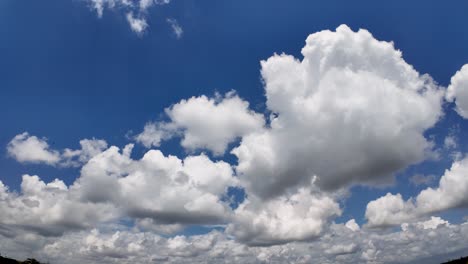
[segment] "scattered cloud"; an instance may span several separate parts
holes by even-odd
[[[435,175],[431,175],[415,174],[409,178],[409,180],[413,185],[418,186],[424,186],[431,185],[436,180],[436,176]]]
[[[179,39],[182,38],[183,34],[183,30],[182,28],[177,21],[177,20],[169,18],[167,21],[171,27],[173,31],[175,36]]]
[[[148,9],[156,5],[165,5],[170,4],[171,0],[85,0],[89,2],[91,9],[95,10],[99,18],[102,18],[106,9],[113,9],[122,10],[123,13],[125,13],[126,18],[132,31],[141,36],[147,29],[148,25],[147,21]],[[170,23],[171,27],[177,35],[178,38],[182,36],[182,28],[178,26],[177,21],[173,20],[174,23]]]
[[[438,187],[434,188],[428,188],[420,192],[415,198],[410,198],[405,202],[400,194],[388,194],[378,199],[368,203],[365,215],[368,221],[369,226],[379,227],[384,226],[398,225],[404,222],[419,218],[423,216],[454,208],[465,207],[468,205],[468,196],[465,195],[468,191],[468,179],[466,176],[468,173],[468,157],[461,160],[455,161],[450,169],[446,171],[440,179]]]
[[[140,35],[144,32],[148,25],[145,19],[143,18],[138,18],[134,16],[133,12],[129,12],[131,13],[127,13],[126,17],[128,22],[129,22],[131,29],[136,33]]]
[[[57,164],[60,160],[60,156],[59,152],[55,150],[51,150],[45,138],[39,138],[35,136],[30,136],[28,132],[24,132],[24,133],[16,135],[7,145],[7,150],[8,154],[19,162],[28,163],[43,163],[51,165]]]
[[[459,115],[468,120],[468,64],[466,64],[451,78],[451,82],[447,90],[446,97],[449,102],[455,101],[456,109]]]
[[[216,155],[222,155],[227,150],[228,144],[234,142],[235,140],[253,132],[262,129],[265,123],[263,115],[256,113],[249,109],[249,103],[243,100],[232,91],[224,96],[217,95],[213,98],[209,98],[205,96],[193,97],[187,100],[183,100],[164,110],[171,121],[167,123],[150,123],[146,125],[144,131],[140,134],[136,136],[136,140],[146,146],[158,146],[162,140],[169,138],[169,135],[182,135],[181,145],[189,151],[194,151],[200,149],[208,149]]]
[[[45,164],[54,166],[65,167],[79,167],[85,163],[94,156],[100,153],[107,148],[107,142],[103,140],[93,139],[84,139],[80,141],[81,149],[74,150],[67,148],[62,151],[51,149],[46,138],[39,138],[36,136],[31,135],[27,132],[17,135],[7,144],[7,151],[9,156],[22,163]]]

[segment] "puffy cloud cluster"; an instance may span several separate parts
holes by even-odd
[[[451,82],[447,90],[446,99],[451,102],[455,101],[456,106],[456,110],[463,118],[468,119],[468,64],[466,64],[451,78]]]
[[[40,180],[38,176],[23,175],[22,179],[21,190],[20,194],[9,191],[7,187],[0,181],[0,216],[0,233],[5,236],[15,236],[18,230],[27,230],[45,236],[58,236],[64,233],[64,232],[89,228],[103,222],[113,219],[115,213],[110,205],[102,204],[92,204],[78,200],[79,193],[75,190],[70,189],[61,181],[57,179],[47,184]]]
[[[17,228],[29,230],[45,235],[59,235],[68,230],[83,229],[111,220],[115,221],[127,217],[135,220],[135,225],[143,229],[155,231],[159,233],[172,233],[181,229],[187,224],[198,224],[205,225],[224,224],[231,215],[229,204],[223,200],[228,188],[238,184],[230,165],[222,161],[214,162],[204,155],[188,156],[183,161],[174,156],[165,156],[158,150],[150,150],[139,160],[133,160],[130,156],[133,145],[129,144],[121,151],[114,146],[93,156],[82,168],[80,177],[68,188],[60,179],[46,184],[36,176],[24,175],[20,193],[10,192],[4,184],[0,184],[0,209],[4,212],[0,217],[1,231],[8,232]],[[82,152],[88,154],[99,150],[87,141],[81,141],[83,148]],[[73,151],[69,151],[70,156],[78,156]]]
[[[430,154],[433,144],[424,137],[424,132],[435,124],[441,115],[441,104],[443,93],[428,76],[421,75],[402,59],[401,52],[394,48],[393,43],[378,41],[366,30],[353,31],[343,24],[334,32],[327,30],[310,35],[302,52],[304,58],[300,60],[288,55],[275,55],[261,63],[267,99],[267,107],[272,112],[270,128],[245,136],[240,146],[232,151],[240,159],[236,170],[250,192],[265,198],[281,194],[289,187],[297,186],[309,181],[314,175],[318,176],[317,184],[322,188],[329,190],[355,183],[363,184],[389,182],[389,176],[411,164],[418,163]]]
[[[327,225],[328,219],[341,214],[340,206],[332,199],[322,194],[312,193],[310,189],[306,188],[302,188],[296,193],[285,195],[266,201],[259,200],[253,196],[245,200],[235,211],[235,216],[232,223],[227,227],[227,232],[233,235],[237,240],[250,245],[267,245],[287,243],[293,241],[304,241],[313,239],[318,237]]]
[[[146,16],[148,12],[148,9],[156,5],[165,5],[169,4],[172,0],[86,0],[90,5],[93,10],[95,10],[99,18],[103,17],[104,11],[107,9],[119,9],[124,10],[127,21],[132,31],[139,35],[141,35],[145,32],[148,27]],[[174,32],[178,38],[182,37],[183,30],[175,19],[169,19],[168,22]]]
[[[468,206],[468,176],[468,157],[453,163],[451,168],[445,171],[445,174],[441,177],[437,188],[427,188],[420,192],[415,198],[410,198],[405,202],[400,194],[389,194],[368,203],[365,215],[369,225],[378,227],[382,226],[397,225],[407,221],[413,220],[425,215],[431,214],[449,209]]]
[[[87,201],[95,203],[111,203],[127,215],[144,221],[140,222],[143,226],[151,229],[155,225],[165,225],[170,224],[171,228],[175,224],[221,224],[230,216],[230,209],[228,204],[222,201],[228,187],[237,185],[237,179],[233,177],[230,165],[222,161],[214,162],[204,155],[194,156],[189,156],[182,160],[174,156],[165,156],[158,150],[150,150],[139,160],[130,159],[131,145],[127,145],[121,153],[117,147],[111,147],[99,155],[90,160],[82,169],[81,176],[73,185],[81,190],[81,199]]]
[[[365,230],[353,231],[341,224],[335,224],[330,227],[327,234],[316,240],[306,243],[292,243],[267,247],[249,247],[234,241],[222,232],[215,231],[202,235],[188,236],[178,236],[166,238],[150,232],[143,232],[119,226],[112,226],[106,228],[70,233],[58,238],[43,237],[23,235],[14,239],[0,236],[0,247],[18,258],[33,256],[41,260],[46,260],[56,263],[146,263],[154,262],[175,263],[329,263],[425,263],[429,257],[432,262],[441,262],[458,256],[468,243],[468,224],[452,225],[444,224],[425,229],[420,221],[406,225],[401,231],[376,233]]]
[[[217,94],[215,98],[209,98],[205,96],[193,97],[187,100],[183,100],[166,109],[166,113],[170,120],[170,123],[150,123],[145,126],[144,130],[141,134],[137,135],[136,140],[147,147],[155,146],[159,146],[162,140],[178,134],[182,135],[181,145],[188,150],[193,151],[199,149],[207,149],[211,151],[216,155],[223,155],[229,144],[233,142],[238,138],[242,137],[256,131],[261,130],[265,123],[263,115],[254,112],[249,109],[249,103],[243,100],[233,92],[229,92],[223,97]]]
[[[51,149],[45,138],[39,138],[26,132],[17,135],[7,144],[7,151],[9,156],[22,163],[33,163],[37,164],[41,163],[54,166],[73,167],[77,167],[85,163],[94,156],[100,153],[107,148],[107,142],[103,140],[91,139],[84,139],[80,141],[81,149],[73,150],[68,148],[61,151]]]

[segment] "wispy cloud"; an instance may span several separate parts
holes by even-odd
[[[184,32],[182,28],[177,21],[177,20],[169,18],[168,17],[167,21],[171,27],[173,31],[173,32],[178,39],[182,38]]]

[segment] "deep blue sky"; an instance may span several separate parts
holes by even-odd
[[[325,29],[334,29],[343,22],[353,29],[366,28],[378,39],[395,42],[396,47],[402,51],[405,60],[420,72],[429,74],[442,85],[447,85],[452,75],[464,64],[468,62],[468,1],[337,1],[315,1],[239,0],[233,1],[175,0],[169,5],[150,9],[148,16],[149,29],[142,37],[132,33],[122,12],[105,10],[103,18],[98,18],[83,0],[1,0],[0,5],[0,148],[0,180],[13,188],[18,188],[23,173],[38,174],[44,179],[65,178],[69,184],[79,173],[72,169],[51,169],[44,166],[28,166],[20,165],[6,156],[5,146],[15,135],[27,131],[34,135],[47,137],[54,148],[76,148],[80,139],[93,137],[106,139],[110,144],[122,146],[129,142],[125,135],[130,131],[139,132],[147,121],[157,119],[165,107],[194,95],[221,93],[234,89],[258,111],[263,111],[265,99],[259,73],[260,67],[259,61],[277,53],[285,52],[301,58],[300,51],[308,34]],[[359,193],[348,201],[347,207],[361,215],[368,201],[377,197],[389,190],[371,190],[358,187]],[[466,125],[453,111],[448,111],[447,116],[434,130],[450,127],[454,121],[459,123],[463,132]],[[185,31],[182,39],[175,38],[165,20],[169,17],[176,18]],[[430,170],[441,173],[451,162],[442,162],[441,166],[425,165],[419,167],[419,171]],[[398,191],[410,196],[414,188],[402,179]],[[175,147],[169,144],[166,149]]]

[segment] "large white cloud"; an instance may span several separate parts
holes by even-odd
[[[136,137],[136,140],[147,146],[158,146],[162,140],[166,139],[176,134],[182,134],[182,138],[181,145],[190,151],[201,149],[207,149],[211,151],[216,155],[224,154],[229,144],[233,142],[238,138],[259,130],[264,126],[264,119],[262,115],[254,112],[249,109],[249,103],[243,100],[234,93],[230,92],[223,97],[219,94],[214,98],[209,98],[205,96],[193,97],[187,100],[183,100],[166,109],[166,114],[170,119],[170,123],[151,123],[146,125],[144,131]]]
[[[400,194],[393,195],[389,193],[382,197],[368,203],[365,215],[369,225],[378,227],[382,226],[397,225],[407,221],[413,220],[425,215],[431,214],[454,208],[464,207],[468,207],[468,158],[464,158],[463,160],[455,161],[450,169],[445,171],[445,174],[441,177],[437,188],[428,188],[420,192],[415,198],[411,198],[405,201]]]
[[[427,158],[433,145],[422,134],[436,123],[441,115],[441,102],[444,92],[436,86],[428,76],[422,76],[403,60],[400,51],[394,49],[393,43],[378,41],[366,30],[353,31],[343,24],[334,32],[327,30],[310,35],[302,52],[304,59],[300,60],[288,55],[275,55],[262,63],[262,75],[265,85],[268,109],[272,111],[271,128],[244,137],[240,146],[232,151],[239,159],[237,171],[249,190],[264,198],[280,194],[287,188],[309,181],[314,175],[318,176],[317,184],[326,189],[333,189],[353,183],[371,183],[389,181],[388,175]]]
[[[455,101],[457,111],[463,118],[468,119],[468,64],[466,64],[451,78],[451,82],[447,90],[446,99],[451,102]]]
[[[81,147],[82,148],[74,150],[67,148],[61,151],[50,148],[46,138],[39,138],[26,132],[17,135],[7,144],[7,151],[10,156],[19,162],[24,163],[34,163],[38,164],[41,163],[55,166],[70,167],[78,167],[85,163],[94,156],[100,153],[107,148],[107,142],[103,140],[93,139],[84,139],[79,142]]]

